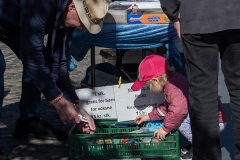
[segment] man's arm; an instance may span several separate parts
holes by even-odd
[[[161,6],[162,9],[165,14],[167,15],[171,22],[173,22],[174,28],[176,29],[177,33],[177,34],[181,41],[180,23],[179,21],[180,15],[179,9],[180,7],[180,1],[178,0],[160,0]]]
[[[43,53],[44,47],[45,25],[47,20],[51,18],[54,14],[55,10],[57,4],[56,4],[55,0],[48,0],[46,4],[41,1],[36,1],[20,0],[20,29],[21,27],[20,34],[21,39],[20,42],[20,57],[22,61],[24,70],[31,76],[35,84],[39,91],[43,93],[45,97],[48,101],[52,100],[61,94],[61,90],[57,87],[55,82],[51,75],[51,71],[50,71],[48,66],[45,61]]]
[[[52,49],[52,36],[50,32],[50,35],[49,33],[47,46],[45,56],[49,66],[52,73],[52,77],[56,80],[56,83],[59,88],[63,93],[64,98],[71,102],[75,104],[79,102],[79,99],[75,91],[75,87],[72,84],[71,80],[69,76],[68,67],[68,60],[69,42],[73,32],[75,28],[68,28],[64,27],[66,28],[57,29],[56,34],[56,36],[54,42],[53,54],[51,53]],[[66,37],[65,42],[64,39],[65,35]],[[64,51],[63,49],[64,45],[65,47]]]
[[[161,6],[161,7],[163,11],[168,17],[170,20],[170,21],[174,22],[178,21],[179,12],[180,2],[179,0],[160,0]]]

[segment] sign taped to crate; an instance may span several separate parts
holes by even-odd
[[[93,119],[116,119],[117,117],[116,112],[115,99],[113,90],[113,86],[105,86],[103,87],[96,87],[95,90],[90,89],[88,88],[78,89],[77,88],[76,93],[80,99],[80,102],[82,106],[89,114],[89,115],[93,117]]]
[[[133,120],[138,116],[142,114],[146,114],[152,111],[152,108],[155,107],[164,102],[164,97],[163,93],[155,93],[150,91],[149,88],[144,87],[139,91],[135,91],[135,92],[131,90],[132,83],[121,84],[121,88],[118,87],[118,85],[114,85],[114,92],[116,105],[117,117],[118,122]]]
[[[95,119],[115,119],[119,122],[134,120],[137,116],[142,114],[146,114],[152,111],[152,107],[156,107],[164,101],[164,95],[162,94],[152,92],[147,88],[143,88],[139,91],[135,91],[135,92],[130,89],[133,83],[123,83],[119,89],[119,85],[114,85],[99,87],[95,87],[95,90],[89,89],[90,88],[77,89],[76,92],[79,98],[80,98],[80,102],[83,108]]]

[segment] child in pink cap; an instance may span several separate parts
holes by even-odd
[[[180,133],[181,133],[187,138],[190,143],[192,142],[192,136],[190,120],[188,112],[188,106],[189,86],[188,79],[182,75],[169,70],[168,71],[168,66],[165,58],[159,55],[153,54],[143,59],[139,66],[138,71],[138,79],[134,83],[131,88],[133,91],[137,91],[141,89],[144,85],[149,86],[151,91],[159,93],[164,93],[165,98],[164,102],[157,107],[154,107],[150,113],[141,115],[135,118],[135,124],[141,124],[142,122],[160,120],[164,120],[164,125],[154,132],[154,136],[162,140],[164,140],[167,134],[174,129],[178,129]],[[219,98],[216,103],[218,103],[219,117],[219,122],[220,132],[224,129],[228,120],[226,112]],[[192,158],[192,154],[191,149],[187,154],[182,156],[188,157],[190,159]]]

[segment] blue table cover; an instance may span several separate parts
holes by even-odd
[[[125,49],[134,49],[155,48],[164,45],[168,48],[167,55],[171,66],[182,66],[181,62],[179,58],[180,55],[183,51],[181,43],[174,28],[172,24],[104,24],[101,31],[97,34],[91,34],[87,31],[83,31],[77,27],[72,36],[70,46],[70,53],[77,61],[81,61],[85,56],[91,46],[95,46],[108,48]]]

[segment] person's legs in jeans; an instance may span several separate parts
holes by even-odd
[[[179,127],[178,126],[178,131],[188,140],[189,144],[183,148],[181,148],[181,159],[184,160],[192,159],[193,154],[192,151],[192,138],[191,123],[189,114],[187,114],[187,115],[184,119]]]
[[[6,66],[5,60],[3,55],[0,49],[0,121],[1,119],[1,112],[3,103],[4,93],[4,74]]]
[[[183,44],[184,48],[184,54],[186,62],[186,66],[187,74],[189,81],[189,104],[190,106],[189,111],[191,122],[192,133],[193,155],[193,160],[203,159],[220,160],[221,158],[220,136],[219,131],[218,108],[217,104],[218,92],[218,44],[217,46],[219,35],[217,34],[208,34],[204,35],[182,35]]]
[[[181,124],[178,129],[181,134],[191,143],[192,143],[192,134],[191,127],[191,123],[189,115],[189,113],[185,118]]]
[[[225,82],[229,92],[230,98],[230,104],[232,116],[232,121],[233,131],[235,138],[236,149],[235,156],[235,160],[240,160],[240,135],[239,137],[240,129],[240,77],[240,30],[230,30],[222,32],[221,33],[220,52],[221,53],[222,65],[222,70],[225,78]]]
[[[38,90],[36,86],[34,84],[31,77],[24,71],[23,70],[22,81],[22,92],[20,101],[19,105],[20,113],[20,120],[26,120],[32,117],[39,116],[40,112],[41,98],[41,94]]]

